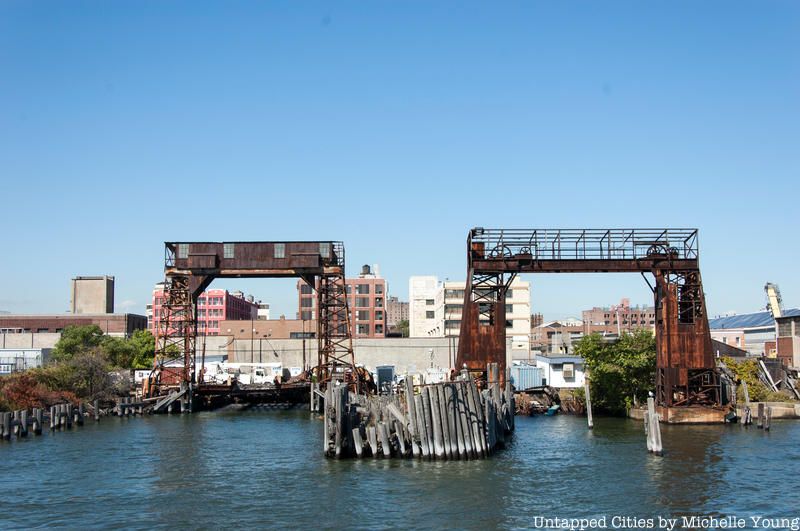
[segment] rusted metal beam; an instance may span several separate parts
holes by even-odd
[[[488,363],[497,363],[505,369],[505,294],[510,281],[517,273],[651,273],[655,279],[655,286],[648,284],[654,293],[656,310],[657,375],[656,384],[658,402],[662,405],[720,402],[719,380],[715,367],[699,265],[698,230],[693,229],[494,229],[475,228],[470,231],[467,242],[468,274],[457,359],[458,366],[478,371]]]
[[[311,286],[317,285],[316,278],[320,278],[317,309],[319,348],[317,375],[321,384],[336,377],[358,381],[353,352],[347,298],[344,291],[345,277],[344,245],[337,241],[264,241],[260,242],[165,242],[166,299],[162,321],[157,334],[156,359],[156,372],[162,379],[152,383],[153,391],[158,392],[160,387],[182,383],[189,386],[198,384],[195,373],[196,304],[199,296],[215,278],[278,278],[297,277],[305,279]]]

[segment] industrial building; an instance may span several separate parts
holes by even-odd
[[[0,351],[0,375],[9,374],[43,366],[49,358],[52,348],[14,348],[10,349],[2,348]]]
[[[114,313],[114,300],[115,280],[115,276],[79,276],[71,279],[71,287],[70,310],[72,314],[110,314]]]
[[[61,334],[67,326],[76,326],[97,325],[105,334],[120,337],[129,337],[137,330],[143,330],[147,328],[147,318],[141,315],[127,314],[62,314],[40,315],[0,315],[0,334],[28,334],[32,333],[47,334]]]
[[[776,339],[776,319],[770,311],[763,311],[751,313],[720,317],[708,320],[712,339],[747,351],[750,356],[759,356],[776,357],[775,345]],[[783,314],[783,318],[800,317],[800,309],[788,309]]]

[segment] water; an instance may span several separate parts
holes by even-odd
[[[536,517],[606,517],[609,529],[614,516],[666,517],[686,514],[785,517],[800,517],[800,423],[773,421],[772,432],[736,426],[663,426],[664,458],[648,455],[641,423],[623,419],[596,418],[594,431],[586,430],[585,419],[568,416],[518,418],[516,434],[510,447],[488,460],[467,462],[430,462],[374,459],[337,461],[322,458],[321,423],[302,410],[287,411],[218,412],[125,419],[107,418],[72,431],[0,444],[0,529],[62,526],[69,528],[329,528],[532,528]]]

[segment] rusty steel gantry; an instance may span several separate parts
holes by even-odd
[[[153,383],[151,394],[158,394],[162,387],[181,385],[191,388],[198,384],[195,364],[197,328],[196,323],[196,306],[199,295],[217,278],[301,278],[311,286],[318,286],[316,315],[317,323],[318,353],[316,376],[320,383],[325,383],[338,373],[343,376],[347,369],[356,377],[347,299],[345,291],[345,253],[343,243],[338,241],[298,242],[165,242],[165,299],[156,339],[155,373],[159,380]]]
[[[505,369],[506,344],[505,294],[517,273],[590,273],[633,272],[642,274],[654,294],[656,311],[655,331],[657,350],[656,396],[659,404],[666,407],[699,404],[715,405],[721,402],[720,382],[713,353],[700,272],[697,229],[550,229],[510,230],[475,228],[469,232],[467,244],[468,279],[466,286],[456,365],[477,372],[483,372],[488,362],[497,362]],[[654,276],[655,286],[647,280],[646,272]]]

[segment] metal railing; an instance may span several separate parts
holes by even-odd
[[[483,254],[474,257],[481,259],[504,259],[523,256],[538,260],[626,260],[662,256],[674,259],[693,260],[699,259],[698,230],[685,228],[653,229],[640,228],[632,229],[487,229],[479,227],[470,230],[470,249],[475,253],[475,243],[483,243]]]

